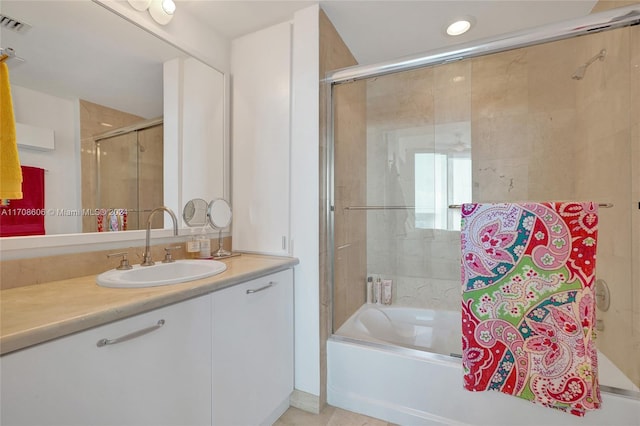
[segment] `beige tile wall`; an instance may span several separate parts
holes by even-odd
[[[100,177],[99,182],[100,202],[95,206],[99,208],[137,210],[132,207],[137,206],[138,193],[137,176],[138,151],[136,147],[137,141],[136,131],[104,140],[100,142]],[[127,215],[127,229],[139,229],[138,213],[130,211]]]
[[[473,60],[473,76],[474,90],[472,100],[474,145],[474,199],[492,201],[585,199],[614,204],[614,208],[600,210],[597,277],[605,280],[609,285],[612,297],[608,312],[598,311],[597,316],[604,321],[605,330],[598,334],[597,346],[636,384],[640,384],[640,338],[633,328],[633,319],[638,317],[638,302],[633,302],[640,296],[640,278],[637,274],[637,242],[639,238],[632,173],[637,175],[638,161],[632,157],[640,114],[635,104],[638,96],[637,71],[629,55],[638,36],[638,26],[518,50]],[[523,96],[518,102],[496,89],[491,100],[485,91],[485,80],[498,79],[505,84],[512,70],[516,75],[506,88]],[[590,66],[582,80],[570,79],[577,67],[604,49],[608,51],[604,62],[597,61]],[[485,150],[482,144],[486,138],[493,141]],[[481,96],[476,96],[476,88],[480,88]],[[485,106],[491,103],[495,111]]]
[[[109,176],[108,180],[102,179],[100,186],[102,200],[109,200],[109,206],[98,205],[97,198],[98,185],[96,170],[97,166],[96,147],[93,136],[140,122],[144,118],[82,100],[80,104],[81,138],[82,208],[86,209],[107,208],[126,208],[132,210],[139,209],[143,212],[130,212],[127,217],[128,230],[144,229],[150,209],[163,205],[163,125],[156,126],[106,140],[101,143],[101,167],[103,176]],[[96,216],[83,216],[83,232],[97,232]],[[162,228],[163,218],[158,216],[153,219],[152,228]],[[110,123],[112,127],[103,127],[102,122]],[[135,149],[136,137],[139,144],[139,149]]]
[[[471,62],[455,63],[445,67],[428,68],[375,78],[367,82],[367,204],[371,206],[415,206],[415,187],[414,152],[424,151],[432,152],[443,145],[443,133],[460,131],[461,141],[468,143],[471,113]],[[395,288],[392,303],[406,306],[453,310],[459,309],[459,233],[445,230],[421,229],[415,227],[415,211],[410,210],[373,210],[368,213],[367,234],[367,273],[393,279]]]
[[[365,91],[365,81],[334,87],[335,98],[334,165],[335,169],[334,194],[335,207],[334,216],[334,273],[333,314],[334,328],[337,328],[365,302],[366,275],[366,235],[367,215],[366,211],[348,210],[347,207],[366,205],[366,189],[367,185],[366,168],[366,143],[365,122],[366,118]]]
[[[605,61],[619,62],[624,56],[626,47],[631,55],[629,62],[619,64],[614,73],[606,75],[606,81],[593,81],[590,88],[586,84],[581,99],[592,101],[584,108],[590,110],[590,117],[597,121],[587,128],[592,133],[588,138],[591,142],[589,148],[596,148],[596,157],[601,157],[609,167],[601,171],[600,176],[607,176],[611,173],[620,173],[620,179],[629,179],[629,185],[605,185],[599,190],[620,199],[622,206],[629,205],[629,209],[614,209],[616,214],[601,214],[602,225],[614,230],[603,242],[601,230],[598,255],[598,276],[605,279],[609,284],[612,295],[611,308],[605,313],[598,311],[598,318],[605,320],[605,330],[598,336],[600,348],[640,387],[640,296],[640,166],[640,67],[640,26],[627,28],[625,33],[603,34],[609,53]],[[592,12],[635,4],[637,1],[599,0]],[[614,99],[600,99],[597,88],[612,85],[616,93]],[[617,155],[615,151],[624,138],[629,138],[630,148],[620,150],[630,156]],[[623,197],[627,190],[632,194],[629,200]],[[600,44],[587,46],[592,50],[599,48]],[[590,182],[596,186],[601,182]],[[626,90],[622,85],[627,83]]]
[[[115,129],[133,124],[142,120],[143,118],[83,100],[80,100],[80,121],[81,155],[82,201],[82,209],[93,209],[98,208],[96,197],[97,192],[96,165],[96,148],[93,136]],[[83,216],[83,232],[96,232],[98,227],[95,216]],[[100,123],[109,123],[113,127],[106,127]]]
[[[332,291],[328,268],[330,263],[328,248],[326,206],[327,201],[326,170],[327,141],[326,136],[326,86],[320,85],[320,115],[319,119],[320,137],[319,155],[320,161],[320,278],[320,374],[320,408],[326,404],[326,340],[331,333],[332,315],[331,295]],[[341,260],[335,263],[339,281],[345,283],[349,281],[344,277],[346,273],[360,277],[354,280],[355,287],[350,285],[348,289],[338,289],[336,298],[338,318],[345,318],[349,309],[356,309],[362,302],[357,296],[364,297],[363,277],[365,273],[364,235],[365,231],[363,225],[356,225],[357,233],[353,239],[355,246],[340,249]],[[325,14],[321,9],[319,22],[320,42],[320,74],[321,78],[329,71],[358,64]],[[345,105],[354,111],[341,110],[353,128],[352,135],[341,133],[341,147],[350,142],[348,138],[354,138],[355,146],[364,146],[364,107],[361,92],[363,88],[356,88],[341,96],[350,96],[354,106]],[[357,197],[360,190],[364,194],[363,170],[358,170],[353,175],[360,182],[354,191]],[[348,230],[342,225],[338,225],[340,237],[335,240],[345,241],[349,237],[343,233]],[[352,262],[353,269],[348,272],[345,271],[346,262]],[[342,183],[341,198],[347,191],[346,185]],[[344,161],[340,164],[350,167],[348,161]],[[362,215],[350,218],[358,220]],[[340,214],[341,220],[345,218],[344,214]],[[347,302],[354,306],[347,307]],[[344,149],[340,155],[344,157]]]
[[[632,351],[635,356],[636,361],[632,366],[635,370],[630,373],[635,379],[636,383],[640,382],[640,362],[636,362],[640,356],[640,167],[636,166],[640,163],[640,122],[631,123],[631,162],[634,166],[631,173],[631,196],[632,204],[631,209],[635,212],[632,216],[631,225],[632,256],[631,261],[632,268],[631,273],[632,280],[631,299],[633,315],[631,324],[633,328]],[[640,27],[636,26],[631,32],[630,49],[632,55],[630,63],[631,102],[629,113],[631,117],[640,117]]]
[[[576,151],[576,160],[592,173],[583,173],[575,180],[577,193],[614,203],[614,208],[600,210],[597,276],[607,282],[611,292],[611,306],[607,312],[597,311],[597,317],[604,322],[604,330],[598,334],[598,347],[637,383],[640,383],[640,373],[639,368],[640,350],[632,348],[640,342],[639,338],[631,339],[632,331],[631,327],[633,292],[631,269],[631,215],[635,212],[629,208],[631,189],[631,104],[629,55],[631,28],[597,35],[586,39],[579,53],[587,57],[602,48],[607,48],[607,57],[603,63],[594,63],[597,67],[591,66],[577,88],[578,127],[580,135],[580,146]],[[636,125],[639,120],[637,114],[635,118]]]

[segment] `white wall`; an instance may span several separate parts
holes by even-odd
[[[224,127],[224,75],[194,58],[178,58],[164,63],[164,109],[165,113],[164,132],[164,198],[168,207],[179,213],[188,200],[201,198],[208,202],[216,198],[228,197],[228,176]]]
[[[292,68],[291,156],[291,237],[292,255],[300,259],[300,264],[295,269],[295,349],[296,353],[295,374],[295,388],[316,395],[320,395],[319,276],[319,63],[319,5],[313,5],[294,14]]]
[[[12,85],[12,97],[16,122],[32,126],[54,130],[54,150],[48,151],[19,147],[20,165],[39,167],[45,170],[45,209],[56,209],[75,210],[81,206],[80,147],[79,124],[79,102],[56,97],[40,92],[18,86]],[[48,213],[45,217],[45,234],[64,234],[82,232],[81,216],[65,216]]]
[[[301,261],[295,270],[295,389],[318,396],[320,391],[319,304],[319,53],[319,7],[315,5],[294,14],[292,34],[289,22],[279,24],[232,41],[231,61],[232,79],[232,143],[233,171],[232,186],[234,214],[234,248],[262,252],[277,252],[279,235],[272,227],[283,226],[282,216],[287,216],[288,231],[278,228],[289,235],[288,253]],[[257,199],[266,197],[260,208],[255,207]],[[283,181],[282,175],[285,171],[291,174]],[[288,201],[281,197],[286,194]]]
[[[232,203],[234,211],[233,226],[233,249],[288,256],[290,245],[290,139],[291,89],[291,22],[285,22],[233,40],[231,57],[232,81]]]
[[[230,48],[228,40],[217,34],[210,28],[203,24],[195,17],[190,15],[184,9],[180,9],[180,5],[177,1],[177,9],[172,20],[165,26],[159,25],[152,19],[147,11],[141,12],[132,8],[126,0],[94,0],[94,1],[122,16],[144,29],[155,34],[188,53],[224,73],[229,73],[229,56]]]

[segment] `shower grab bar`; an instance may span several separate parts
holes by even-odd
[[[598,203],[598,206],[602,208],[610,208],[614,207],[614,204],[612,203]],[[461,209],[462,205],[458,204],[451,204],[447,207],[450,209]]]

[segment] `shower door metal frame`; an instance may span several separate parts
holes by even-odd
[[[324,82],[330,86],[393,73],[443,64],[476,57],[545,43],[585,35],[606,31],[640,23],[640,3],[555,23],[470,42],[433,50],[423,54],[407,56],[399,59],[376,64],[352,66],[327,73]]]
[[[482,39],[472,42],[455,45],[376,64],[353,66],[328,72],[321,82],[321,86],[326,95],[326,141],[327,147],[325,152],[326,182],[326,194],[325,218],[327,226],[326,235],[328,259],[325,272],[328,278],[330,303],[329,310],[329,325],[331,329],[330,337],[334,332],[333,315],[335,242],[334,237],[334,210],[335,206],[334,193],[334,139],[333,88],[338,85],[395,73],[445,64],[471,58],[587,35],[640,24],[640,3],[638,3],[556,23]],[[602,390],[640,400],[639,393],[604,385],[600,385]]]

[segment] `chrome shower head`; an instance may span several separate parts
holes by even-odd
[[[587,69],[591,64],[597,60],[603,61],[605,59],[607,52],[604,48],[599,53],[590,59],[585,63],[576,69],[575,73],[570,77],[575,80],[582,80],[586,73]]]

